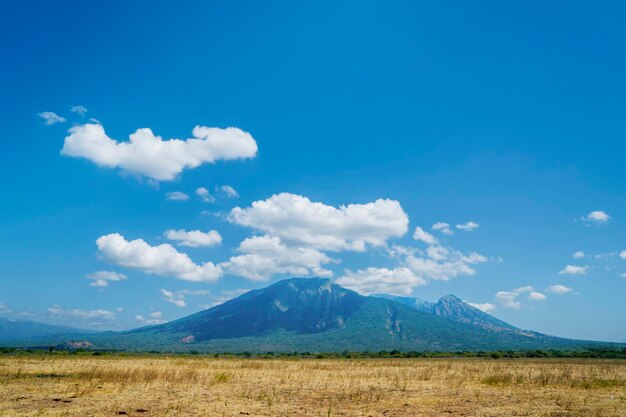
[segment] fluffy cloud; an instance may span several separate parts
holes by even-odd
[[[405,267],[401,267],[393,269],[369,267],[369,268],[353,271],[346,270],[343,276],[335,282],[340,285],[366,295],[373,293],[385,293],[399,295],[410,295],[415,287],[427,284],[426,280],[416,275],[409,269]]]
[[[517,299],[520,294],[525,293],[529,293],[533,291],[533,287],[529,286],[525,286],[509,291],[499,291],[495,296],[497,302],[503,306],[508,308],[517,309],[521,308],[521,303]]]
[[[204,232],[197,230],[187,231],[182,229],[180,230],[168,230],[163,234],[166,238],[173,241],[177,241],[179,246],[198,247],[210,247],[220,245],[222,241],[222,236],[215,229],[208,232]]]
[[[116,317],[114,313],[110,311],[101,309],[93,310],[69,309],[64,309],[56,305],[52,305],[54,306],[48,308],[48,312],[55,318],[61,318],[80,319],[84,320],[88,319],[105,320],[109,321],[115,319]]]
[[[557,284],[551,286],[547,288],[547,292],[548,291],[555,294],[562,295],[568,293],[572,291],[571,287],[564,286],[564,285]]]
[[[531,300],[539,301],[546,300],[547,298],[545,295],[539,292],[533,291],[531,291],[528,296],[528,299]]]
[[[46,112],[37,113],[39,114],[37,115],[43,119],[44,119],[46,125],[53,125],[58,123],[62,123],[67,122],[65,118],[60,116],[53,112],[46,111]]]
[[[622,250],[619,255],[620,258],[622,259],[626,259],[626,250]]]
[[[473,266],[487,261],[487,258],[477,253],[473,252],[466,255],[457,250],[436,245],[427,248],[427,256],[408,255],[405,260],[406,266],[415,274],[426,279],[435,280],[441,280],[445,281],[458,276],[465,275],[474,275],[476,271]]]
[[[97,287],[104,288],[109,286],[109,282],[114,281],[119,281],[124,280],[128,277],[121,273],[110,271],[96,271],[85,276],[89,279],[93,281],[89,285],[93,287]]]
[[[186,254],[178,252],[174,247],[168,244],[163,244],[156,246],[151,246],[141,239],[128,241],[121,235],[116,233],[99,237],[96,242],[101,255],[112,263],[121,266],[140,270],[145,273],[176,278],[183,280],[199,282],[213,282],[222,276],[222,268],[209,262],[199,265],[194,263]]]
[[[190,196],[183,192],[177,191],[173,191],[175,192],[170,192],[166,193],[166,199],[170,201],[188,201]]]
[[[82,116],[88,111],[86,107],[82,105],[76,105],[71,107],[70,106],[70,111],[74,113],[76,113]]]
[[[141,323],[147,325],[153,325],[165,323],[165,320],[162,319],[162,314],[160,311],[156,311],[149,314],[147,318],[142,315],[137,315],[136,314],[135,319]]]
[[[204,187],[198,187],[195,192],[198,197],[204,202],[208,203],[212,203],[215,202],[215,198],[211,195],[208,189]]]
[[[434,244],[438,241],[437,240],[433,235],[425,231],[420,227],[416,227],[413,237],[416,240],[418,240],[430,245]]]
[[[471,302],[467,304],[469,304],[475,308],[476,308],[486,313],[490,313],[496,310],[496,306],[494,304],[488,303],[471,303]]]
[[[280,193],[265,200],[253,202],[250,208],[235,207],[228,216],[231,222],[258,230],[270,235],[279,237],[286,242],[307,246],[322,250],[341,251],[345,250],[364,251],[367,245],[384,246],[389,238],[403,236],[408,231],[408,218],[398,201],[381,199],[365,204],[350,204],[346,206],[335,207],[312,201],[305,197],[288,193]]]
[[[186,301],[186,296],[206,296],[210,294],[210,292],[205,290],[189,290],[185,289],[177,291],[172,291],[161,289],[160,292],[164,300],[177,306],[183,308],[187,306]]]
[[[574,259],[580,259],[585,257],[586,256],[585,252],[581,251],[577,251],[572,255]]]
[[[593,211],[591,212],[585,216],[581,217],[580,219],[587,222],[591,222],[597,224],[603,224],[609,221],[610,217],[606,212],[602,211]]]
[[[306,247],[293,247],[285,245],[278,236],[259,236],[245,239],[239,246],[237,250],[241,255],[231,257],[229,261],[221,264],[228,273],[256,281],[264,281],[276,274],[289,274],[297,276],[316,276],[327,277],[332,275],[331,271],[325,269],[321,266],[335,261],[317,249]]]
[[[118,168],[124,171],[153,179],[157,181],[172,180],[185,169],[195,168],[205,163],[214,163],[219,160],[231,160],[255,157],[258,145],[251,135],[239,129],[231,127],[225,129],[196,126],[192,132],[192,138],[185,140],[176,139],[164,140],[147,128],[139,129],[131,135],[129,141],[119,142],[107,136],[103,127],[99,124],[83,124],[71,128],[61,151],[61,155],[87,159],[103,167]]]
[[[432,225],[432,230],[436,230],[448,235],[450,235],[454,234],[448,223],[442,222],[438,222]]]
[[[8,314],[12,312],[11,308],[10,308],[6,305],[0,302],[0,314]]]
[[[465,231],[472,231],[478,228],[479,226],[480,225],[472,221],[470,221],[462,224],[457,224],[456,227],[457,229]]]
[[[223,186],[216,187],[216,191],[221,194],[229,198],[235,198],[239,197],[239,195],[237,191],[232,187],[228,185],[221,185]]]
[[[559,274],[574,275],[582,275],[587,273],[589,267],[587,266],[567,265],[563,270],[559,271]]]

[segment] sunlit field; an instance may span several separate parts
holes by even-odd
[[[626,360],[568,359],[518,359],[512,360],[468,359],[260,359],[165,356],[109,356],[26,355],[0,357],[0,416],[108,416],[117,415],[150,416],[436,416],[626,416]]]

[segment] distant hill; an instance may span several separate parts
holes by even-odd
[[[438,303],[433,303],[417,298],[396,296],[385,294],[375,294],[374,297],[378,297],[396,301],[420,311],[451,319],[459,322],[471,324],[486,328],[495,330],[499,329],[520,330],[505,322],[498,319],[493,316],[478,309],[451,294],[445,296],[439,299]]]
[[[0,318],[0,345],[4,342],[18,339],[37,338],[51,336],[79,334],[89,333],[87,331],[63,326],[51,325],[37,322]]]
[[[285,352],[292,351],[307,352],[400,350],[407,351],[454,351],[551,349],[604,346],[612,344],[565,339],[519,329],[473,307],[454,296],[443,297],[436,304],[414,299],[385,296],[364,296],[321,278],[293,278],[281,281],[262,289],[254,290],[214,307],[168,323],[122,332],[107,332],[73,337],[52,336],[42,339],[49,343],[63,344],[71,340],[83,340],[92,344],[98,349],[222,352]]]

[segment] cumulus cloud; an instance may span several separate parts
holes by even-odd
[[[468,304],[486,313],[490,313],[496,310],[496,305],[495,305],[491,303],[473,303],[469,302]]]
[[[164,300],[177,306],[183,308],[187,306],[186,301],[186,296],[207,296],[211,293],[206,290],[191,290],[185,289],[176,291],[172,291],[161,289],[160,292]]]
[[[336,281],[339,285],[356,291],[362,294],[367,295],[373,293],[385,293],[399,295],[410,295],[415,287],[427,284],[426,280],[416,275],[409,269],[405,267],[401,267],[392,269],[370,267],[368,268],[355,271],[346,270],[343,276]]]
[[[408,255],[404,261],[407,267],[415,274],[429,280],[441,280],[446,281],[452,278],[463,275],[474,275],[476,271],[473,266],[482,263],[487,262],[487,258],[477,253],[473,252],[466,254],[454,249],[435,245],[427,248],[427,256]]]
[[[249,227],[273,236],[277,236],[284,241],[323,250],[340,251],[346,250],[357,251],[364,251],[367,245],[376,246],[384,246],[389,238],[404,236],[408,229],[408,217],[398,201],[381,199],[365,204],[350,204],[346,206],[333,207],[319,202],[314,202],[303,196],[287,193],[280,193],[265,200],[253,202],[251,207],[245,208],[237,207],[230,211],[229,220],[233,223]]]
[[[588,266],[567,265],[563,270],[559,271],[559,274],[574,275],[581,275],[586,274],[589,268]]]
[[[208,189],[204,187],[198,187],[195,192],[198,197],[204,202],[208,203],[212,203],[215,202],[215,198],[211,195]]]
[[[181,246],[196,247],[210,247],[220,245],[222,241],[222,236],[215,229],[208,232],[204,232],[197,230],[187,231],[183,229],[179,230],[168,230],[163,234],[167,239],[178,242],[177,244]]]
[[[158,181],[174,180],[184,169],[193,169],[205,163],[214,163],[220,160],[229,160],[251,158],[257,154],[257,144],[251,135],[237,128],[230,127],[225,129],[196,126],[192,132],[192,138],[184,140],[176,139],[163,140],[161,136],[155,136],[149,128],[139,129],[129,137],[129,141],[119,142],[107,136],[102,125],[89,123],[72,127],[61,151],[61,155],[87,159],[100,166],[120,169],[126,172],[146,177]]]
[[[173,191],[175,192],[170,192],[166,193],[166,199],[170,201],[188,201],[190,196],[183,192],[177,191]]]
[[[65,123],[66,121],[65,117],[60,116],[53,112],[45,111],[47,112],[41,112],[37,115],[43,119],[44,119],[45,125],[53,125],[59,123]]]
[[[186,254],[178,252],[173,246],[166,244],[152,246],[141,239],[128,241],[118,232],[99,237],[96,242],[100,253],[104,258],[117,265],[139,270],[145,273],[175,278],[183,280],[199,282],[214,282],[222,276],[222,268],[218,265],[208,262],[200,265],[193,262]]]
[[[591,222],[597,224],[603,224],[609,221],[611,217],[605,212],[603,211],[593,211],[582,217],[580,219],[587,222]]]
[[[564,285],[557,284],[551,286],[546,289],[547,291],[555,294],[562,295],[568,293],[572,291],[571,287],[564,286]]]
[[[149,314],[147,318],[142,315],[137,315],[136,314],[135,319],[139,322],[146,325],[153,325],[165,323],[165,320],[162,319],[162,314],[160,311],[156,311]]]
[[[523,286],[510,291],[500,291],[496,293],[495,297],[497,302],[501,305],[508,308],[517,309],[521,308],[521,303],[517,300],[520,294],[533,292],[534,290],[532,286]]]
[[[622,259],[626,259],[626,250],[622,250],[619,255],[620,258]]]
[[[414,230],[413,239],[418,240],[430,245],[434,244],[438,241],[437,240],[433,235],[425,231],[420,227],[416,227],[415,232]]]
[[[478,228],[479,226],[480,225],[472,221],[470,221],[462,224],[457,224],[456,227],[457,229],[465,231],[472,231]]]
[[[528,296],[528,299],[537,301],[546,300],[547,298],[545,295],[539,292],[533,291],[531,291]]]
[[[85,276],[92,281],[89,285],[93,287],[97,287],[102,288],[108,287],[110,282],[115,281],[119,281],[127,279],[127,276],[124,274],[111,271],[96,271]]]
[[[238,192],[232,187],[228,185],[224,185],[216,187],[216,191],[226,197],[231,198],[238,198],[239,196]]]
[[[454,234],[448,223],[442,222],[438,222],[432,225],[432,230],[436,230],[448,235],[450,235]]]
[[[57,305],[54,305],[48,308],[50,315],[56,318],[75,319],[87,320],[88,319],[104,320],[108,321],[116,319],[115,313],[107,310],[101,309],[93,310],[71,309],[65,309]]]
[[[12,309],[10,308],[5,304],[1,302],[0,303],[0,314],[8,314],[12,312]]]
[[[324,265],[335,261],[330,257],[316,249],[308,247],[293,247],[284,244],[278,236],[257,236],[248,238],[241,242],[237,250],[241,255],[231,257],[229,261],[220,264],[228,273],[246,278],[255,281],[265,281],[277,274],[289,274],[297,276],[313,276],[329,277],[333,273],[329,270],[322,267]]]
[[[585,252],[581,251],[577,251],[572,255],[574,259],[580,259],[585,257],[586,256]]]
[[[76,113],[82,116],[88,111],[86,107],[82,105],[76,105],[71,107],[70,106],[70,111],[74,113]]]

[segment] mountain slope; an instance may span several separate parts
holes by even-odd
[[[30,338],[46,337],[47,336],[60,335],[81,334],[88,333],[87,331],[63,326],[52,325],[30,321],[14,320],[12,319],[0,318],[0,343],[8,341]]]
[[[396,301],[413,308],[419,311],[431,313],[441,317],[445,317],[455,321],[471,324],[486,328],[495,330],[499,329],[518,330],[516,327],[498,319],[491,315],[476,308],[457,297],[451,294],[445,296],[440,298],[437,303],[432,303],[418,298],[408,297],[403,297],[386,294],[376,294],[372,296]]]

